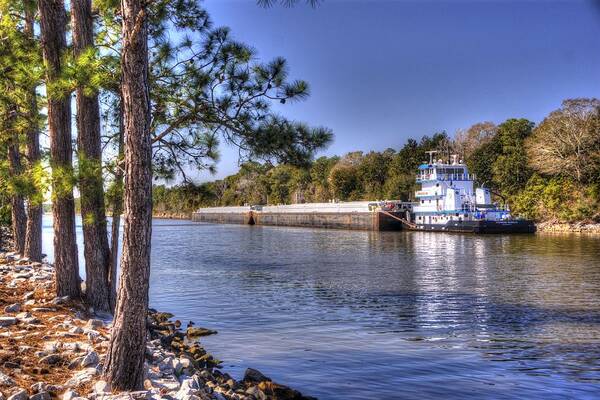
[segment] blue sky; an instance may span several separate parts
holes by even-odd
[[[489,120],[499,122],[511,117],[525,117],[537,123],[567,97],[600,97],[600,5],[592,1],[499,1],[485,0],[463,1],[407,1],[342,1],[326,0],[315,10],[301,3],[293,8],[277,7],[266,9],[258,7],[254,0],[204,0],[203,5],[210,13],[215,24],[229,26],[235,38],[253,46],[263,61],[281,55],[289,61],[291,77],[305,79],[311,84],[311,97],[306,101],[276,108],[288,118],[331,128],[336,136],[334,142],[323,154],[341,154],[355,150],[382,150],[388,147],[399,148],[407,139],[444,130],[451,134],[476,122]],[[222,177],[237,172],[237,151],[222,146],[222,156],[216,177]],[[216,178],[202,173],[198,180],[208,180]]]

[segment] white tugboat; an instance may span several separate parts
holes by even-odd
[[[441,160],[435,160],[435,152],[431,151],[429,163],[420,165],[416,181],[421,184],[421,189],[415,192],[417,202],[412,207],[411,219],[415,229],[420,230],[446,231],[484,233],[530,233],[535,232],[535,224],[531,221],[513,218],[508,208],[492,203],[490,190],[486,188],[474,188],[474,176],[470,174],[466,165],[455,154],[449,163],[445,163]]]

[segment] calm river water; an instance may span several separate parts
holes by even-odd
[[[203,224],[180,221],[154,220],[150,304],[160,310],[173,312],[184,323],[192,319],[197,325],[218,330],[220,334],[202,339],[205,347],[218,358],[224,360],[224,370],[240,378],[246,367],[253,366],[277,381],[323,399],[503,398],[526,399],[600,398],[600,239],[582,236],[522,235],[483,236],[416,232],[387,233]],[[51,255],[51,221],[45,218],[45,251]]]

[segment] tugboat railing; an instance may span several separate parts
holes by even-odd
[[[475,180],[475,174],[436,174],[438,175],[430,174],[420,174],[416,176],[416,182],[431,181],[471,181]]]

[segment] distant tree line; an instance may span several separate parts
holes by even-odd
[[[154,209],[158,211],[188,213],[200,207],[254,204],[286,204],[302,202],[324,202],[337,199],[342,201],[388,199],[413,200],[413,194],[417,187],[415,177],[417,166],[429,158],[425,151],[438,150],[437,158],[448,159],[451,154],[458,154],[477,177],[477,183],[491,189],[497,201],[507,203],[517,215],[538,220],[575,221],[600,219],[600,101],[596,99],[570,99],[563,102],[561,107],[551,113],[538,125],[525,119],[509,119],[498,125],[491,122],[477,123],[451,137],[444,132],[422,137],[419,141],[410,138],[402,148],[364,153],[359,151],[340,156],[318,158],[305,167],[289,165],[252,162],[242,163],[238,172],[221,180],[198,184],[186,183],[171,187],[160,185],[154,188]]]

